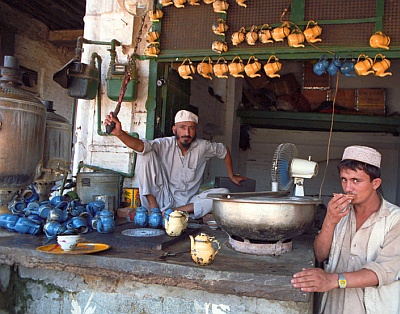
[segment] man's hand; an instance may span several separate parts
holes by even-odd
[[[118,137],[122,132],[122,128],[120,120],[119,121],[118,117],[114,117],[112,112],[110,112],[106,117],[104,121],[104,125],[109,125],[113,122],[115,123],[115,127],[112,131],[111,134],[112,134]]]
[[[333,289],[338,288],[338,274],[332,273],[328,273],[323,270],[319,268],[303,268],[303,270],[293,275],[291,282],[294,288],[299,288],[305,292],[325,292]]]
[[[232,182],[239,186],[240,186],[240,182],[244,180],[248,179],[248,178],[244,176],[240,176],[239,174],[235,174],[229,177]]]

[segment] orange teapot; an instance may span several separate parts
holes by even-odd
[[[373,60],[366,55],[364,54],[360,54],[358,57],[357,62],[354,66],[355,72],[360,76],[364,76],[375,73],[374,72],[372,69],[371,69],[374,62]],[[359,60],[362,58],[364,58],[364,60]]]
[[[270,39],[273,37],[272,36],[271,32],[271,28],[269,24],[264,24],[261,28],[259,32],[258,33],[258,38],[260,42],[265,43],[271,43],[274,41]]]
[[[289,23],[288,22],[284,22],[281,26],[273,29],[271,34],[273,39],[278,42],[283,41],[290,33]]]
[[[153,57],[157,57],[160,52],[160,49],[159,49],[157,44],[151,43],[153,44],[148,45],[144,50],[144,54],[147,56]]]
[[[215,76],[218,78],[228,78],[228,74],[229,70],[227,63],[227,62],[224,57],[220,57],[217,61],[213,68]]]
[[[235,56],[237,57],[234,57],[230,64],[228,66],[230,75],[236,78],[244,78],[244,74],[240,74],[245,71],[245,67],[242,60],[239,56]]]
[[[370,41],[369,42],[371,47],[374,48],[382,48],[388,50],[389,50],[390,38],[390,37],[383,34],[383,33],[379,31],[370,37]]]
[[[204,57],[202,61],[197,66],[197,72],[202,76],[211,80],[212,80],[213,69],[211,57]],[[204,61],[207,59],[205,58],[208,58],[208,62]]]
[[[174,3],[172,0],[159,0],[159,2],[163,7],[171,5]]]
[[[160,37],[160,35],[158,31],[151,28],[150,28],[147,34],[146,35],[146,41],[151,44],[155,44]]]
[[[257,73],[261,68],[261,64],[255,56],[251,56],[248,61],[245,67],[245,73],[251,78],[260,77],[261,75],[262,74]]]
[[[173,0],[174,4],[175,7],[180,8],[184,8],[184,4],[188,1],[184,0]]]
[[[287,36],[288,44],[291,47],[299,48],[297,47],[304,47],[304,43],[305,37],[303,33],[299,31],[295,30],[293,30],[291,34]]]
[[[311,20],[307,23],[306,29],[303,32],[306,41],[312,43],[320,42],[323,40],[319,38],[316,38],[321,35],[322,31],[322,29],[315,21]],[[314,24],[311,28],[310,24],[312,23]]]
[[[279,60],[275,55],[271,55],[268,60],[266,64],[264,66],[264,70],[267,76],[271,78],[279,78],[280,76],[280,75],[275,73],[282,69],[282,65],[279,61]],[[274,59],[274,62],[272,62],[272,59]]]
[[[150,21],[154,22],[158,22],[163,16],[163,11],[161,9],[157,8],[153,10],[151,10],[149,11],[149,15]]]
[[[215,13],[226,13],[229,7],[229,3],[225,0],[217,0],[213,2],[213,9]]]
[[[212,25],[212,29],[214,33],[214,34],[219,35],[224,35],[225,33],[228,29],[229,28],[224,19],[219,19],[217,23],[215,23]]]
[[[258,39],[258,35],[257,28],[254,24],[251,28],[251,29],[246,35],[246,41],[248,45],[255,45]]]
[[[182,63],[178,68],[178,72],[181,77],[185,79],[193,79],[192,74],[196,73],[196,70],[189,58],[185,58]]]
[[[212,44],[212,50],[215,52],[219,53],[226,52],[228,51],[228,47],[226,43],[227,42],[219,41],[214,41]]]
[[[231,37],[232,43],[235,46],[239,44],[245,40],[246,36],[246,31],[244,27],[241,27],[239,31],[233,33]]]
[[[374,71],[375,76],[384,77],[389,75],[390,76],[393,74],[390,72],[384,72],[390,67],[391,63],[390,60],[386,59],[386,57],[381,54],[377,54],[374,59],[374,63],[372,67],[372,71],[373,69]],[[381,61],[377,62],[377,58],[380,56],[381,57]]]

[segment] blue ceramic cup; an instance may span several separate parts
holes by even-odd
[[[39,224],[28,218],[24,217],[20,217],[18,221],[16,223],[13,230],[19,233],[35,235],[40,233],[41,231],[41,224]]]
[[[45,235],[49,238],[54,238],[58,235],[63,234],[66,230],[66,226],[56,221],[50,221],[46,223],[43,228]]]

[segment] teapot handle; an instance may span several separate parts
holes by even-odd
[[[382,60],[382,62],[385,58],[386,57],[381,54],[377,54],[374,58],[374,63],[376,63],[377,56],[378,58],[380,56]]]
[[[212,62],[211,58],[209,56],[205,56],[202,61],[202,63],[205,62],[205,61],[208,57],[208,63],[211,64]]]
[[[221,247],[220,242],[218,240],[214,239],[213,238],[212,243],[215,243],[217,245],[217,249],[215,251],[213,255],[213,259],[214,258],[216,254],[220,251]]]
[[[267,63],[271,63],[270,62],[273,57],[275,60],[275,62],[279,60],[275,55],[271,55],[268,59]]]
[[[311,22],[312,23],[314,24],[314,26],[318,24],[313,20],[309,20],[311,21],[308,21],[306,28],[307,30],[309,27]]]
[[[217,61],[217,64],[221,63],[219,62],[222,61],[223,63],[227,63],[224,57],[220,57]]]
[[[258,59],[254,56],[250,56],[247,63],[248,65],[252,59],[255,63],[257,60]]]
[[[243,60],[239,57],[241,56],[236,56],[232,59],[232,63],[234,63],[237,59],[237,63],[239,63]]]
[[[267,23],[265,24],[263,24],[260,30],[269,29],[271,29],[271,26]]]

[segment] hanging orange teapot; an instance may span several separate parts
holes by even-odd
[[[271,32],[271,28],[269,24],[264,24],[261,28],[259,32],[258,33],[258,38],[260,42],[265,43],[271,43],[274,41],[270,39],[272,38]]]
[[[197,66],[197,72],[202,76],[211,80],[212,80],[213,69],[211,57],[204,57],[202,61]],[[208,62],[204,61],[207,59],[205,58],[208,58]]]
[[[152,22],[158,22],[163,16],[163,11],[161,9],[157,8],[153,10],[150,10],[149,13],[149,17]]]
[[[227,42],[219,41],[214,41],[212,44],[212,49],[214,52],[221,53],[226,52],[228,51],[228,47],[226,43]]]
[[[241,27],[239,31],[233,33],[231,37],[232,43],[235,46],[239,44],[245,40],[246,36],[246,31],[244,27]]]
[[[261,64],[255,56],[251,56],[248,61],[245,67],[245,73],[251,78],[260,77],[261,75],[262,74],[257,73],[261,68]]]
[[[375,73],[374,72],[372,69],[371,69],[374,62],[373,60],[366,55],[364,54],[360,54],[358,57],[357,62],[354,66],[355,72],[360,76],[364,76]],[[362,58],[364,58],[364,60],[359,60]]]
[[[287,36],[288,44],[291,47],[299,48],[297,47],[304,47],[304,43],[305,37],[303,33],[299,31],[295,30],[293,30],[291,34]]]
[[[212,31],[217,35],[224,35],[225,33],[228,29],[229,28],[224,19],[219,19],[218,22],[213,24],[212,27]]]
[[[217,0],[213,2],[213,9],[215,13],[226,13],[229,7],[229,3],[227,1],[223,0]]]
[[[250,31],[246,33],[246,41],[248,45],[255,45],[258,39],[258,35],[257,28],[255,25],[253,25],[250,30]]]
[[[214,74],[217,78],[228,78],[228,74],[229,70],[227,63],[227,62],[224,57],[220,57],[217,61],[213,68]]]
[[[374,75],[381,77],[390,76],[393,74],[390,72],[384,72],[390,67],[391,63],[390,60],[386,59],[386,57],[381,54],[377,54],[374,59],[374,63],[372,67],[372,70],[374,70]],[[377,58],[380,57],[381,57],[381,61],[377,62]]]
[[[272,34],[273,39],[278,42],[282,41],[290,34],[290,30],[289,26],[290,26],[288,22],[284,22],[281,26],[273,29],[271,34]]]
[[[245,67],[242,60],[239,56],[235,56],[237,57],[234,57],[230,64],[228,66],[230,75],[236,78],[244,78],[244,74],[240,74],[245,71]]]
[[[275,73],[279,71],[280,71],[282,67],[282,65],[279,61],[279,60],[275,55],[271,55],[268,60],[267,62],[264,66],[264,70],[267,76],[271,78],[278,78],[281,76],[278,74]],[[274,62],[272,62],[272,59],[274,59]]]
[[[383,34],[383,33],[379,31],[370,37],[370,41],[369,42],[371,47],[374,48],[382,48],[388,50],[389,50],[390,38],[390,37]]]
[[[178,72],[181,77],[185,79],[193,79],[192,74],[196,73],[196,70],[189,58],[185,58],[182,63],[178,68]]]
[[[319,38],[316,38],[321,35],[322,31],[322,29],[315,21],[311,20],[307,23],[306,29],[303,32],[306,41],[312,43],[320,42],[323,40]],[[315,24],[312,26],[310,26],[311,23]]]
[[[144,50],[144,54],[147,56],[153,57],[157,57],[160,52],[160,48],[159,50],[157,43],[151,43],[151,44],[147,46]]]

